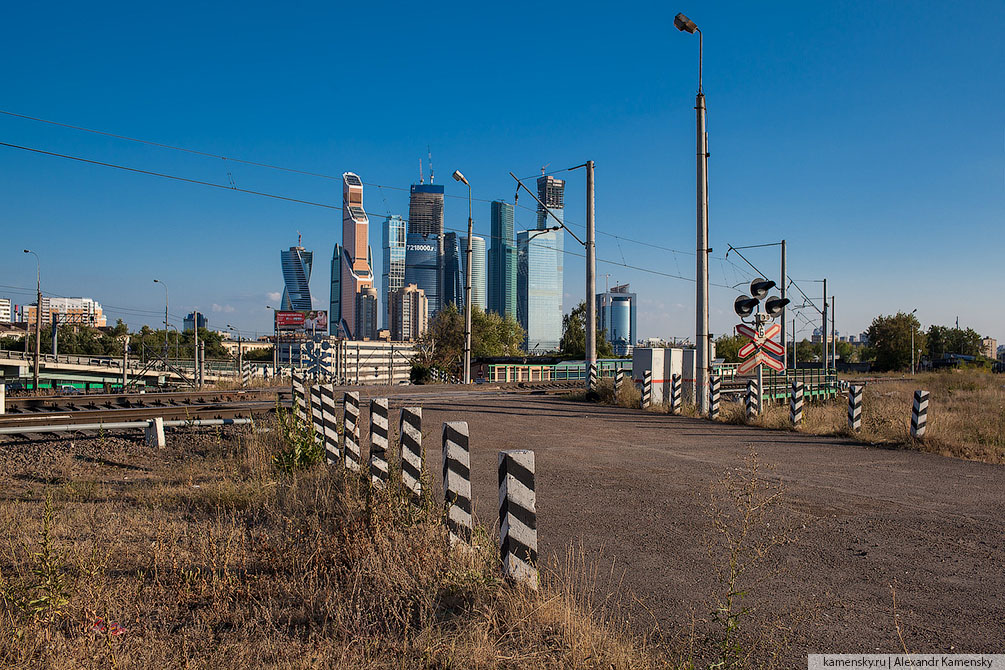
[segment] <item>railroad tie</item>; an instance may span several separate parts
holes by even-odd
[[[387,485],[389,478],[389,469],[387,453],[388,449],[389,419],[388,400],[384,398],[375,398],[370,401],[370,467],[371,483],[376,486],[382,488]]]
[[[860,385],[851,385],[848,389],[848,426],[853,431],[860,431],[862,424],[862,411],[863,393],[864,387]]]
[[[322,396],[321,398],[324,446],[327,465],[336,465],[341,464],[340,442],[338,428],[337,405],[334,385],[329,384],[320,386]]]
[[[929,401],[929,392],[925,390],[916,390],[914,393],[910,434],[912,438],[919,439],[923,437],[927,429],[927,416]]]
[[[801,425],[803,419],[804,385],[802,381],[793,381],[790,398],[790,420],[793,426],[797,427]]]
[[[405,490],[417,500],[421,498],[422,490],[422,484],[421,480],[423,467],[422,436],[421,428],[422,412],[421,407],[405,407],[401,409],[399,435],[402,484]]]
[[[670,395],[670,410],[672,414],[680,414],[682,403],[682,380],[680,374],[671,374]]]
[[[461,541],[470,544],[472,533],[472,518],[469,437],[467,422],[444,422],[442,437],[442,468],[444,496],[447,509],[446,521],[449,539],[452,544]]]
[[[343,436],[345,467],[352,472],[360,472],[362,463],[360,444],[359,411],[359,404],[360,400],[358,392],[344,392],[344,419]]]
[[[710,375],[710,394],[709,417],[712,421],[718,419],[720,408],[721,380],[720,375]]]
[[[499,543],[504,577],[518,583],[524,584],[535,590],[538,586],[537,553],[538,546],[537,537],[535,480],[535,453],[530,450],[511,450],[498,452],[499,501]]]

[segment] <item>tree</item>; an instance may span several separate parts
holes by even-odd
[[[868,330],[869,345],[875,357],[875,368],[881,371],[909,369],[912,359],[911,344],[913,331],[915,351],[925,350],[926,335],[920,328],[920,324],[914,315],[899,312],[895,315],[887,316],[880,315],[874,319]]]
[[[560,343],[560,351],[563,356],[576,359],[586,359],[586,337],[585,332],[586,310],[586,302],[582,301],[568,314],[563,316],[563,333]],[[613,358],[613,348],[606,335],[606,331],[597,329],[596,336],[597,358]]]
[[[459,371],[463,363],[464,335],[464,315],[453,303],[436,313],[430,322],[427,331],[418,343],[417,364],[424,367],[437,367],[450,371]],[[494,313],[487,313],[475,305],[472,309],[472,358],[520,355],[525,332],[512,316],[504,318]]]
[[[746,337],[739,335],[722,335],[715,340],[715,349],[717,357],[723,358],[726,363],[738,363],[740,359],[738,353],[739,349],[748,341]]]
[[[838,358],[843,362],[848,363],[857,361],[858,353],[857,349],[850,343],[846,341],[838,341],[836,344]]]
[[[929,329],[927,335],[927,352],[931,360],[938,360],[949,354],[954,354],[972,356],[977,356],[980,350],[981,336],[971,328],[964,329],[933,325]]]
[[[821,360],[821,345],[818,343],[813,343],[808,340],[804,339],[796,344],[796,363]]]

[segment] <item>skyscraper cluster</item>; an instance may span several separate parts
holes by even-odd
[[[363,183],[356,173],[343,173],[342,242],[335,245],[331,263],[329,334],[346,339],[377,339],[380,328],[386,328],[391,339],[415,339],[427,330],[428,320],[452,304],[463,310],[468,238],[444,228],[444,186],[422,178],[410,188],[408,219],[388,214],[382,225],[382,271],[379,292],[375,284],[369,240],[369,218],[363,207]],[[472,306],[518,320],[526,333],[525,349],[532,354],[557,350],[562,335],[563,259],[563,233],[552,217],[564,218],[564,180],[542,175],[537,182],[538,196],[551,212],[538,205],[536,229],[515,233],[515,205],[500,201],[491,202],[491,242],[478,235],[471,235]],[[284,283],[282,310],[312,310],[309,284],[313,255],[300,245],[281,252]]]

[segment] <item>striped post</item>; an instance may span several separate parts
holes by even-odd
[[[359,410],[359,392],[345,392],[344,397],[344,417],[343,438],[345,467],[354,472],[360,472],[362,465],[362,458],[360,445]]]
[[[745,400],[746,404],[746,416],[748,420],[755,418],[758,414],[758,396],[757,381],[751,378],[747,383]]]
[[[680,414],[682,402],[682,380],[680,374],[671,374],[670,395],[670,410],[672,414]]]
[[[797,427],[801,425],[803,417],[804,387],[803,382],[799,381],[793,381],[790,398],[790,420],[793,426]]]
[[[341,463],[340,443],[338,429],[337,406],[334,385],[320,385],[323,432],[323,440],[327,465],[336,465]]]
[[[535,456],[533,451],[527,450],[499,451],[498,458],[499,498],[499,543],[504,577],[536,590],[538,586],[537,555],[537,538],[535,479]]]
[[[446,521],[451,544],[460,541],[470,543],[472,533],[472,518],[469,439],[467,422],[444,422],[442,437],[442,462],[443,488],[447,512]]]
[[[306,420],[308,415],[306,406],[305,389],[303,376],[293,371],[291,379],[293,402],[292,409],[295,416],[302,420]]]
[[[715,420],[719,417],[720,403],[721,381],[720,375],[710,375],[710,393],[709,416],[710,420]]]
[[[924,390],[915,390],[914,395],[910,434],[912,438],[921,439],[924,435],[927,428],[927,415],[929,400],[929,392]]]
[[[421,498],[422,490],[421,478],[423,467],[422,439],[421,424],[422,412],[421,407],[405,407],[401,409],[399,435],[402,484],[405,490],[417,499]]]
[[[864,387],[859,385],[853,385],[848,387],[848,427],[853,431],[860,431],[862,424],[862,409],[863,393]]]
[[[250,385],[252,378],[252,363],[245,361],[242,365],[242,385],[246,386]]]
[[[624,385],[625,371],[620,369],[616,371],[614,383],[615,395],[616,399],[620,394],[622,389]]]
[[[596,363],[590,363],[588,369],[587,390],[591,391],[597,389],[598,379],[598,374],[597,367]]]
[[[382,488],[386,486],[389,480],[388,449],[389,427],[389,419],[388,400],[384,398],[371,399],[370,406],[370,471],[372,484]]]
[[[309,388],[309,406],[311,421],[311,425],[314,441],[318,444],[323,444],[324,426],[323,419],[322,396],[321,385],[316,383]]]
[[[652,370],[647,370],[644,372],[643,379],[641,401],[641,408],[644,409],[648,408],[652,402]]]

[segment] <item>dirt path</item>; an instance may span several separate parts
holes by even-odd
[[[746,602],[757,607],[760,620],[791,611],[816,613],[788,655],[803,660],[806,652],[898,651],[901,647],[894,622],[890,584],[896,583],[897,604],[905,641],[911,652],[999,652],[1005,635],[1005,576],[1005,468],[914,452],[871,448],[840,440],[572,403],[545,396],[478,397],[466,403],[423,401],[426,430],[433,430],[430,471],[439,472],[439,422],[467,419],[470,425],[476,514],[491,525],[496,511],[496,450],[527,447],[536,450],[540,539],[543,560],[563,558],[570,546],[582,547],[586,562],[602,576],[597,587],[603,592],[612,567],[623,595],[630,591],[641,602],[630,607],[638,626],[673,631],[708,613],[707,597],[715,582],[715,568],[707,553],[709,488],[730,468],[741,468],[752,444],[762,464],[774,469],[763,474],[784,484],[784,521],[795,525],[798,541],[781,549],[773,566],[782,570],[779,576],[751,590]]]

